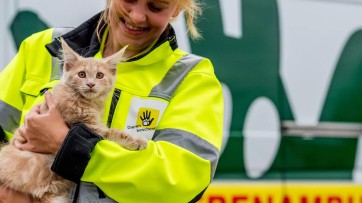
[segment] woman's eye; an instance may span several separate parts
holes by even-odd
[[[98,72],[96,76],[97,79],[102,79],[104,76],[104,74],[100,72]]]
[[[156,5],[152,3],[151,3],[148,5],[150,10],[154,12],[160,12],[164,9],[160,6]]]
[[[78,71],[78,76],[81,78],[85,78],[86,77],[86,73],[83,71],[79,72]]]

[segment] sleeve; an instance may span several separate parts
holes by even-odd
[[[75,166],[54,171],[58,174],[71,172],[76,168],[82,168],[83,173],[78,173],[77,177],[73,177],[74,180],[80,179],[87,182],[92,182],[102,189],[108,196],[118,202],[156,202],[160,203],[167,202],[181,203],[190,202],[207,188],[213,177],[219,156],[221,146],[223,122],[223,103],[221,85],[213,73],[210,61],[204,60],[188,74],[175,93],[168,106],[159,124],[153,139],[149,143],[146,149],[139,151],[130,151],[125,149],[113,142],[105,140],[99,140],[92,148],[89,144],[90,149],[83,153],[90,153],[89,159],[85,162],[74,162]],[[60,158],[53,165],[61,165],[70,160]],[[67,145],[75,146],[76,142],[70,141]],[[83,159],[79,154],[79,160]]]
[[[19,125],[21,117],[21,110],[23,107],[24,101],[21,92],[21,88],[24,80],[25,68],[24,60],[25,54],[25,46],[23,42],[17,54],[8,65],[4,68],[0,74],[0,85],[1,89],[0,94],[0,124],[8,140],[12,135],[12,133]]]
[[[81,123],[79,123],[71,128],[63,143],[61,148],[58,153],[51,168],[51,170],[56,172],[63,177],[76,183],[78,183],[87,165],[90,158],[90,155],[96,144],[103,138],[90,130],[88,127]],[[73,168],[71,171],[67,170],[69,168]],[[66,162],[62,163],[63,160],[66,160]],[[75,168],[71,166],[79,166]]]
[[[22,115],[24,115],[30,110],[39,94],[39,90],[45,83],[49,81],[51,69],[51,57],[44,46],[52,40],[53,28],[33,34],[25,39],[21,44],[18,52],[9,64],[4,68],[0,74],[0,125],[6,135],[7,139],[11,138],[14,130],[22,123]]]

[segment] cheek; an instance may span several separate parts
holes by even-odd
[[[102,79],[98,79],[97,82],[98,83],[102,86],[112,86],[114,82],[114,81],[113,77],[105,77],[107,76],[103,77]]]
[[[84,84],[85,84],[85,79],[80,78],[76,76],[75,75],[73,80],[72,80],[74,85],[76,86],[80,86]]]
[[[111,25],[112,26],[114,27],[117,23],[118,24],[119,19],[118,15],[119,16],[117,13],[110,11],[108,18]]]
[[[76,75],[74,74],[70,74],[66,77],[66,81],[71,84],[75,83],[79,83],[76,81],[80,78]]]
[[[149,21],[152,26],[161,32],[166,28],[170,21],[168,16],[158,15],[151,15],[153,16],[149,18]]]
[[[68,81],[68,85],[72,88],[76,90],[81,88],[83,85],[82,80],[81,82],[80,78],[73,76],[72,75],[69,83]]]
[[[113,78],[108,78],[106,84],[107,82],[107,86],[113,87],[114,83],[115,83],[115,79]]]

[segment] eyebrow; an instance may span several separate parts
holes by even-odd
[[[170,1],[168,0],[154,0],[154,2],[161,3],[162,4],[169,5],[170,3]]]

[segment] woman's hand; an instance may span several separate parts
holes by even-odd
[[[31,198],[27,195],[19,192],[8,189],[0,185],[0,203],[30,203],[32,202]]]
[[[45,92],[45,102],[49,109],[45,112],[41,112],[39,105],[33,107],[29,113],[25,117],[24,124],[19,129],[20,136],[24,139],[18,139],[14,140],[14,143],[17,148],[21,150],[30,151],[41,153],[49,153],[56,154],[60,148],[69,130],[69,129],[63,119],[60,112],[57,108],[52,96],[50,92]]]

